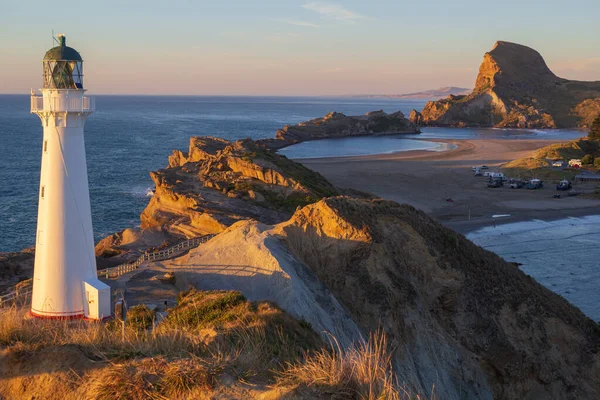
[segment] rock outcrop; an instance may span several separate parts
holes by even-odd
[[[296,208],[338,193],[336,189],[320,175],[261,146],[249,139],[232,142],[223,139],[206,137],[192,137],[188,153],[175,150],[169,158],[169,167],[150,173],[155,185],[154,195],[141,215],[141,230],[160,228],[173,234],[189,237],[219,232],[239,220],[253,219],[266,223],[277,223],[289,217]]]
[[[450,95],[446,99],[428,102],[422,112],[424,124],[435,126],[486,126],[524,128],[551,128],[586,127],[597,114],[600,101],[600,81],[590,82],[573,81],[557,77],[547,66],[541,55],[531,48],[514,43],[499,41],[490,52],[486,53],[480,68],[473,92],[469,95],[457,96]]]
[[[411,133],[419,133],[417,126],[405,118],[401,111],[389,114],[381,110],[367,113],[361,116],[349,116],[336,112],[331,112],[324,117],[311,120],[294,125],[288,125],[277,131],[275,139],[266,139],[258,142],[272,149],[277,149],[301,142],[312,140],[358,136]]]
[[[409,116],[409,121],[418,127],[419,125],[420,127],[423,123],[423,117],[421,113],[413,109],[410,113]]]

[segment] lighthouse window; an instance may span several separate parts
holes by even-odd
[[[41,196],[42,200],[44,198],[45,190],[45,186],[42,186],[41,189]]]
[[[71,89],[81,89],[83,86],[83,66],[81,61],[64,61],[48,60],[44,62],[44,88]]]
[[[47,141],[48,140],[44,141],[44,146],[43,150],[46,154],[47,150]]]

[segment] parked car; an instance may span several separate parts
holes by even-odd
[[[531,179],[527,184],[527,189],[539,189],[543,187],[543,182],[539,179]]]
[[[511,180],[509,184],[509,188],[514,189],[518,189],[523,187],[525,183],[519,180]]]
[[[566,180],[561,180],[557,186],[556,185],[556,189],[560,191],[564,191],[568,190],[572,188],[572,186],[571,182],[565,179]]]
[[[501,178],[493,178],[489,180],[487,184],[487,187],[494,188],[498,188],[503,186],[503,182]]]

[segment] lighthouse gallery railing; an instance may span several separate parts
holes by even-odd
[[[91,112],[95,111],[95,98],[86,96],[61,97],[47,97],[32,95],[31,98],[31,113],[50,111],[59,112]]]
[[[189,248],[196,247],[200,244],[206,242],[216,235],[210,234],[199,237],[183,241],[173,246],[166,249],[157,251],[150,253],[145,253],[133,261],[113,267],[99,270],[97,272],[98,277],[108,279],[115,279],[123,275],[136,269],[145,262],[162,260],[171,258],[182,250]],[[18,301],[23,303],[29,300],[32,293],[32,279],[28,279],[18,283],[12,291],[0,296],[0,307],[14,304]]]

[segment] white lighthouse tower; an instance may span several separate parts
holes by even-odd
[[[94,99],[84,95],[83,80],[83,60],[75,49],[66,46],[65,35],[58,35],[59,45],[49,50],[43,58],[43,87],[39,96],[32,89],[31,112],[39,115],[43,128],[43,140],[35,260],[31,312],[34,317],[49,318],[79,318],[102,319],[110,316],[110,288],[97,279],[97,275],[84,141],[84,127],[86,119],[94,110]]]

